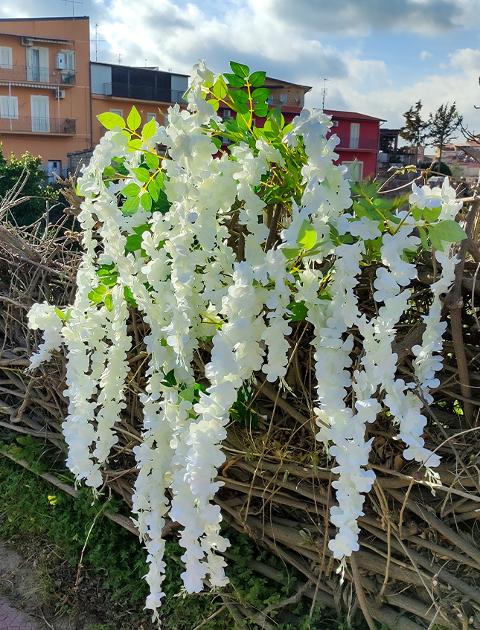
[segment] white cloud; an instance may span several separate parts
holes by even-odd
[[[364,90],[361,83],[348,80],[333,82],[332,99],[331,107],[335,106],[336,93],[340,94],[340,105],[387,119],[386,127],[402,126],[403,122],[402,113],[418,100],[422,100],[424,117],[438,108],[442,103],[455,101],[458,109],[463,116],[466,124],[473,130],[480,131],[480,110],[475,110],[474,105],[480,105],[480,87],[478,81],[480,70],[480,49],[467,49],[454,50],[444,71],[428,75],[413,83],[402,87],[394,85],[377,86],[370,90]],[[316,103],[321,102],[316,97]]]
[[[420,52],[419,56],[421,60],[422,61],[426,61],[432,57],[433,56],[431,52],[426,50],[424,50]]]

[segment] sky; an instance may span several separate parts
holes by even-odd
[[[480,109],[476,110],[474,104],[480,105],[480,0],[215,0],[58,0],[1,0],[0,17],[36,17],[86,15],[91,19],[92,59],[123,64],[157,66],[161,69],[188,74],[193,64],[202,59],[216,72],[228,71],[228,60],[241,61],[256,70],[265,70],[271,76],[313,87],[306,100],[306,106],[321,106],[324,87],[326,108],[358,111],[385,119],[384,127],[402,126],[404,113],[417,99],[423,102],[425,117],[443,103],[455,101],[469,128],[480,133]]]

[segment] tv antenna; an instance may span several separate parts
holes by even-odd
[[[80,5],[79,6],[83,4],[82,0],[63,0],[63,1],[66,7],[69,3],[71,5],[72,11],[72,17],[75,17],[75,6],[78,5]]]
[[[95,35],[94,39],[95,45],[95,60],[97,63],[98,59],[98,45],[99,41],[103,42],[107,41],[106,40],[98,38],[98,23],[95,23]]]
[[[323,80],[322,99],[322,111],[325,107],[325,103],[327,91],[327,89],[326,84],[328,80],[329,79],[324,77]]]

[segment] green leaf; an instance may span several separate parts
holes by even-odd
[[[158,199],[152,208],[152,212],[153,211],[161,212],[162,214],[166,213],[169,209],[171,205],[164,191],[160,189]]]
[[[424,219],[430,223],[437,221],[440,215],[441,211],[441,206],[433,208],[424,208],[423,211],[423,215]]]
[[[98,270],[97,268],[96,274],[99,278],[102,285],[109,287],[115,286],[117,282],[118,277],[118,273],[115,268],[113,264],[109,265],[102,265]]]
[[[450,243],[455,243],[468,238],[465,232],[457,222],[453,220],[447,220],[434,224],[430,225],[429,230],[430,239],[434,233],[434,238]]]
[[[244,78],[242,78],[234,74],[226,73],[225,72],[224,76],[227,80],[230,86],[235,87],[243,87],[245,83],[245,82]]]
[[[140,167],[132,169],[136,176],[138,180],[144,183],[148,181],[150,177],[150,173],[147,169]]]
[[[208,99],[206,102],[210,105],[211,105],[214,110],[214,111],[218,111],[219,107],[219,103],[217,99]]]
[[[152,198],[148,192],[145,192],[140,198],[140,202],[142,206],[146,211],[150,211],[152,207]]]
[[[145,124],[142,130],[142,140],[144,141],[148,140],[154,136],[156,132],[156,121],[153,117]]]
[[[60,309],[56,307],[55,306],[54,311],[61,321],[66,321],[68,317],[68,312],[69,311],[65,312]]]
[[[125,126],[125,121],[123,117],[115,113],[111,112],[105,112],[98,115],[97,118],[99,121],[106,129],[111,130],[118,128],[123,129]]]
[[[254,112],[257,116],[262,117],[266,117],[268,113],[268,104],[264,103],[261,103],[254,106]]]
[[[315,229],[309,222],[305,220],[300,228],[299,235],[297,239],[298,244],[302,246],[306,250],[310,250],[314,247],[317,242],[317,233]]]
[[[148,192],[153,200],[153,201],[157,201],[159,196],[159,188],[158,184],[156,180],[152,180],[148,186],[147,187]]]
[[[288,307],[288,309],[291,313],[290,319],[292,322],[299,321],[305,321],[308,314],[308,309],[306,306],[304,301],[293,301]]]
[[[127,144],[127,147],[132,150],[138,150],[141,148],[142,142],[140,139],[132,139],[134,140],[130,140]]]
[[[113,309],[113,302],[112,295],[111,293],[107,293],[105,296],[104,301],[105,306],[110,313]]]
[[[135,231],[126,238],[125,252],[133,252],[137,251],[141,249],[143,233],[149,229],[149,227],[146,223],[133,229]]]
[[[239,62],[230,61],[230,66],[234,74],[238,77],[245,78],[249,76],[250,72],[250,71],[249,67],[243,64],[237,63]]]
[[[159,162],[160,162],[158,155],[154,153],[146,153],[144,157],[146,163],[148,167],[152,170],[157,170],[159,166]]]
[[[300,248],[282,248],[281,250],[284,256],[289,260],[293,260],[297,258],[300,254]]]
[[[124,287],[124,297],[127,303],[128,304],[133,307],[136,307],[137,305],[136,301],[130,288],[128,287]]]
[[[426,229],[422,227],[418,227],[418,230],[422,245],[422,247],[426,250],[430,249],[429,248],[428,240],[427,235]]]
[[[142,121],[141,116],[138,111],[136,107],[133,105],[128,115],[127,120],[127,124],[130,130],[135,131],[140,127]]]
[[[133,196],[128,198],[127,198],[123,205],[121,209],[124,215],[131,215],[133,214],[138,210],[139,206],[139,197],[137,196]]]
[[[115,168],[111,165],[106,167],[105,168],[102,175],[103,179],[112,179],[115,177],[116,173]]]
[[[270,90],[266,88],[260,87],[262,88],[258,88],[253,91],[252,96],[255,101],[264,102],[268,98],[270,94]]]
[[[121,190],[122,194],[126,197],[133,197],[137,195],[140,191],[140,187],[135,182],[131,182]]]
[[[99,303],[103,302],[104,298],[108,291],[107,287],[104,285],[100,285],[89,292],[88,297],[93,305],[99,304]]]
[[[266,73],[263,71],[256,71],[250,75],[249,80],[250,84],[254,87],[260,87],[264,85],[266,77]]]
[[[228,89],[224,79],[223,76],[219,76],[216,81],[211,90],[214,95],[219,99],[224,99],[228,92]]]

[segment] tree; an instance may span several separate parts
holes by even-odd
[[[405,119],[405,123],[400,132],[400,136],[409,143],[413,147],[415,147],[415,164],[418,162],[418,150],[426,136],[428,124],[421,118],[422,103],[420,99],[406,111],[403,115]]]
[[[454,137],[456,132],[462,126],[463,117],[459,114],[454,101],[451,105],[447,103],[441,105],[434,114],[430,114],[428,124],[428,138],[433,146],[438,148],[438,155],[437,159],[440,163],[444,146]]]
[[[12,218],[18,225],[30,225],[44,213],[47,207],[47,202],[55,202],[58,198],[58,193],[51,187],[46,185],[45,175],[41,167],[41,158],[26,152],[18,157],[12,154],[7,158],[3,156],[1,144],[0,147],[0,200],[4,197],[14,186],[26,171],[28,176],[21,191],[21,196],[31,197],[28,201],[15,206],[11,211]]]

